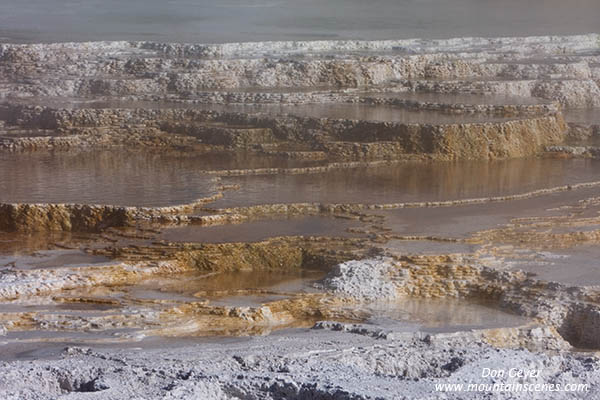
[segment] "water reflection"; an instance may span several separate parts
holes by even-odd
[[[12,153],[0,153],[0,202],[55,203],[70,202],[96,204],[159,206],[187,203],[217,193],[213,176],[202,173],[207,170],[222,169],[277,167],[295,167],[300,163],[273,157],[258,157],[252,154],[218,153],[202,153],[167,151],[130,151],[123,148],[103,151]]]
[[[400,163],[382,167],[360,168],[332,171],[320,174],[234,177],[223,179],[229,183],[237,183],[241,185],[241,190],[228,193],[226,197],[216,202],[214,207],[225,207],[272,203],[314,202],[335,203],[379,203],[433,201],[506,195],[526,192],[538,189],[597,180],[600,169],[600,162],[588,160],[532,159],[515,159],[491,162],[466,162],[446,163],[442,162],[420,163]]]
[[[347,228],[360,227],[360,222],[323,216],[308,216],[295,218],[252,221],[240,224],[208,226],[185,226],[166,229],[162,232],[159,238],[167,241],[209,243],[240,242],[254,242],[280,236],[326,236],[341,237],[356,236],[347,232]]]

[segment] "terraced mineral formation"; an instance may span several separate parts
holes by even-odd
[[[198,144],[270,151],[292,146],[342,159],[402,158],[407,153],[446,159],[519,157],[537,154],[546,147],[563,143],[567,129],[561,116],[561,107],[598,107],[597,35],[560,38],[538,37],[519,42],[513,39],[463,39],[455,41],[312,42],[284,42],[237,46],[164,45],[134,42],[32,45],[1,45],[0,66],[4,79],[2,90],[3,147],[10,149],[65,148],[122,144],[193,146]],[[267,105],[356,104],[355,110],[324,118],[312,116],[316,111],[299,112],[292,107],[278,109]],[[467,95],[461,103],[421,101],[414,94],[425,93],[483,95],[471,104]],[[399,121],[370,120],[372,112],[385,107],[419,114]],[[443,115],[488,114],[501,118],[497,121],[466,123],[465,118],[435,122]]]
[[[531,392],[493,391],[493,383],[559,385],[555,399],[600,397],[600,273],[596,264],[600,234],[600,183],[597,178],[600,95],[600,34],[588,36],[430,40],[274,42],[212,45],[121,42],[0,45],[0,163],[13,167],[0,181],[0,397],[8,399],[93,398],[322,399],[482,399],[530,399]],[[84,181],[105,179],[101,190],[114,191],[113,201],[98,201],[82,194]],[[481,375],[484,368],[540,371],[515,380]],[[476,383],[484,386],[480,391],[451,391],[435,385]],[[125,169],[140,169],[140,174],[122,174]],[[102,152],[114,155],[89,161]],[[50,168],[65,179],[53,179]]]

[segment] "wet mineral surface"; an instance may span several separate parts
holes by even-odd
[[[435,40],[285,42],[190,45],[131,42],[0,45],[0,397],[10,399],[90,398],[107,399],[140,396],[147,398],[298,399],[439,398],[436,383],[495,383],[481,376],[482,368],[525,368],[542,370],[519,383],[587,385],[584,390],[558,393],[556,398],[594,398],[600,396],[600,246],[600,190],[598,150],[600,103],[600,35],[589,36]],[[449,399],[484,398],[490,391],[443,394]],[[501,392],[493,398],[531,398],[528,392]]]

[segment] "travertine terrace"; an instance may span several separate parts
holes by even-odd
[[[557,394],[558,398],[600,398],[600,271],[595,263],[600,255],[600,179],[597,174],[600,137],[600,34],[582,36],[429,40],[269,42],[212,45],[118,42],[0,45],[0,192],[0,350],[0,398],[12,399],[80,398],[116,399],[126,397],[245,399],[483,398],[481,393],[435,393],[435,384],[473,381],[489,365],[510,368],[513,361],[544,371],[527,383],[588,384],[587,391]],[[531,398],[529,393],[506,393],[493,398]],[[96,180],[99,188],[92,196],[84,182]]]

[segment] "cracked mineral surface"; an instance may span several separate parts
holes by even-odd
[[[600,34],[572,36],[427,40],[254,42],[204,45],[137,41],[0,45],[0,399],[191,399],[600,399],[600,117]],[[493,384],[554,386],[553,392],[495,390]],[[446,385],[478,385],[475,390],[452,391]],[[507,371],[505,376],[485,375],[490,370]],[[507,375],[513,368],[525,375]]]

